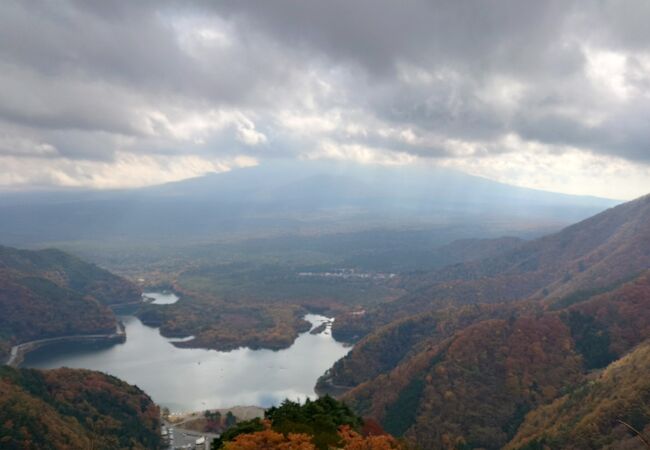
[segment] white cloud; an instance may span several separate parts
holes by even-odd
[[[600,155],[576,148],[565,148],[560,151],[554,147],[522,141],[515,136],[510,135],[503,138],[500,145],[509,151],[499,154],[494,153],[480,158],[451,158],[438,161],[441,165],[458,169],[468,173],[524,187],[581,195],[592,195],[620,199],[629,199],[650,193],[650,167],[637,165],[620,158]]]
[[[609,95],[613,96],[615,100],[625,100],[629,98],[631,91],[626,82],[626,65],[627,55],[623,53],[599,49],[593,49],[588,47],[584,49],[587,59],[586,74],[588,78],[603,95]]]
[[[0,174],[0,187],[5,189],[13,187],[44,187],[51,185],[66,187],[78,187],[97,189],[108,189],[138,187],[180,180],[212,173],[228,171],[236,168],[257,165],[258,161],[254,158],[243,155],[227,158],[210,160],[197,156],[180,156],[140,155],[118,152],[114,160],[109,162],[97,161],[80,161],[64,159],[17,158],[10,156],[0,156],[0,165],[6,169]]]
[[[305,159],[313,160],[326,159],[340,161],[348,161],[363,164],[376,164],[388,166],[393,166],[410,164],[415,163],[417,159],[414,155],[404,152],[398,152],[356,144],[340,144],[332,142],[323,142],[319,148],[304,155]]]
[[[110,11],[91,3],[62,2],[56,5],[36,2],[38,15],[21,2],[8,0],[0,6],[0,161],[7,165],[0,177],[2,186],[58,185],[102,188],[151,184],[239,166],[243,154],[260,161],[275,157],[346,160],[368,164],[446,164],[498,180],[553,190],[628,198],[649,191],[650,133],[646,118],[650,110],[650,34],[640,19],[648,5],[630,0],[625,13],[606,2],[555,1],[520,4],[476,4],[470,17],[458,2],[413,1],[404,6],[383,0],[368,2],[277,1],[273,6],[244,2],[128,2]]]

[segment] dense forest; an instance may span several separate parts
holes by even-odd
[[[271,408],[266,411],[264,420],[257,419],[241,422],[226,431],[213,444],[213,449],[236,450],[274,449],[281,450],[327,450],[335,448],[350,450],[378,450],[405,449],[404,445],[382,430],[375,422],[363,420],[352,412],[345,404],[325,395],[314,401],[307,400],[303,405],[286,399],[280,406]]]
[[[140,301],[140,291],[134,284],[95,265],[82,260],[72,255],[56,249],[48,249],[35,251],[18,249],[0,246],[0,269],[7,269],[37,277],[45,278],[60,286],[94,298],[103,304],[110,305]]]
[[[117,319],[107,306],[140,301],[140,291],[134,284],[94,265],[57,250],[29,251],[0,246],[0,332],[0,361],[5,359],[12,345],[37,339],[80,334],[98,334],[115,333]]]
[[[451,267],[426,276],[435,282],[405,297],[343,322],[349,334],[366,334],[346,357],[335,364],[318,382],[318,391],[340,393],[357,413],[376,418],[387,431],[426,448],[496,448],[529,445],[533,448],[601,448],[580,443],[586,433],[591,442],[611,442],[613,436],[635,437],[633,431],[616,420],[635,422],[633,428],[642,432],[650,421],[643,387],[633,380],[609,385],[610,394],[595,406],[598,414],[613,420],[603,419],[598,428],[586,427],[579,440],[561,420],[573,415],[566,423],[576,424],[587,411],[580,409],[566,411],[568,403],[588,387],[599,370],[629,366],[620,373],[636,373],[639,359],[625,357],[650,338],[650,196],[606,212],[549,237],[528,243],[502,256]],[[590,391],[594,402],[603,390]],[[390,314],[397,319],[381,326]],[[516,294],[500,295],[512,288]],[[623,399],[619,402],[608,402],[607,398]],[[467,296],[458,301],[461,292]]]
[[[224,351],[235,349],[244,346],[254,349],[258,348],[281,349],[289,347],[300,332],[308,331],[311,325],[302,318],[308,311],[299,305],[282,304],[278,305],[251,304],[241,304],[234,302],[224,302],[217,298],[202,293],[175,288],[182,298],[179,302],[169,305],[143,305],[136,314],[146,325],[159,327],[162,334],[169,337],[195,336],[191,340],[174,343],[180,347],[193,347],[217,349]]]
[[[578,388],[588,380],[592,371],[603,368],[650,337],[650,276],[646,274],[611,292],[599,295],[561,311],[538,311],[531,314],[532,307],[525,304],[521,311],[506,309],[511,315],[504,319],[496,318],[490,309],[485,317],[447,337],[434,338],[424,343],[422,349],[408,354],[385,375],[373,376],[376,369],[370,363],[365,381],[344,396],[357,411],[378,418],[388,432],[406,436],[427,448],[452,448],[458,445],[468,447],[499,448],[511,439],[528,412]],[[336,365],[343,381],[356,381],[346,373],[353,372],[357,380],[363,379],[363,362],[375,359],[369,352],[374,352],[377,359],[386,360],[391,353],[398,360],[401,352],[392,353],[394,329],[385,330],[386,342],[373,338],[370,347],[361,346],[356,351],[364,360],[358,361],[354,353]]]
[[[547,447],[569,449],[596,448],[623,449],[643,448],[642,436],[650,436],[650,346],[650,342],[646,341],[619,360],[609,365],[594,377],[586,380],[567,393],[549,404],[539,407],[528,414],[512,440],[506,448],[510,450],[517,449],[521,450]]]
[[[439,267],[458,262],[476,260],[519,247],[523,241],[517,238],[463,239],[444,244],[447,238],[467,231],[440,229],[424,231],[372,231],[319,236],[304,236],[252,239],[237,243],[210,245],[195,250],[193,263],[170,262],[161,273],[141,275],[176,291],[182,299],[173,305],[145,305],[137,314],[147,324],[159,326],[163,335],[175,337],[192,335],[196,338],[178,345],[226,350],[242,346],[280,349],[290,346],[299,333],[308,328],[302,318],[307,311],[337,316],[397,300],[418,284],[402,282],[402,273],[420,268]]]
[[[0,448],[10,450],[41,450],[56,449],[85,450],[89,449],[106,450],[131,449],[154,450],[160,448],[160,417],[159,409],[146,394],[136,387],[128,385],[114,377],[97,372],[84,370],[62,369],[43,371],[0,367]]]

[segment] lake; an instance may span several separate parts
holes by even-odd
[[[163,305],[176,303],[180,299],[177,295],[172,292],[163,291],[165,292],[146,292],[142,294],[143,301],[148,301],[153,304]]]
[[[278,404],[285,398],[304,401],[306,397],[315,398],[314,386],[318,378],[337,360],[344,356],[350,349],[332,338],[329,328],[321,334],[313,335],[307,332],[300,335],[290,348],[278,351],[241,348],[227,353],[213,350],[177,348],[171,343],[175,340],[162,337],[157,329],[146,326],[137,318],[131,315],[119,316],[126,327],[127,341],[120,344],[92,344],[70,343],[53,345],[36,350],[26,356],[23,366],[44,369],[64,367],[93,369],[111,374],[138,386],[150,395],[157,404],[168,407],[172,412],[200,411],[209,408],[224,408],[240,405],[256,405],[266,407]],[[313,324],[311,329],[330,319],[322,315],[308,314],[304,318]]]

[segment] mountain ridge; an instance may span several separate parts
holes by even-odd
[[[94,265],[59,250],[49,249],[37,251],[23,250],[0,246],[0,309],[3,313],[0,317],[0,357],[4,359],[13,345],[40,339],[74,335],[114,334],[117,324],[116,317],[108,306],[140,301],[140,290],[132,283]]]
[[[544,407],[589,379],[591,373],[623,357],[636,346],[650,340],[650,195],[613,208],[549,236],[525,243],[502,254],[482,260],[457,264],[425,276],[413,276],[423,285],[402,298],[359,314],[347,314],[339,323],[338,335],[351,336],[355,333],[362,338],[350,353],[334,365],[317,384],[321,392],[333,387],[358,412],[376,418],[388,432],[403,436],[426,448],[500,448],[513,439],[528,412]],[[569,446],[573,441],[564,434],[563,441]],[[528,432],[543,437],[543,430]]]
[[[650,194],[637,199],[609,209],[553,234],[530,241],[504,253],[481,260],[455,264],[427,274],[407,278],[405,282],[419,287],[398,301],[379,306],[361,317],[353,315],[342,316],[332,330],[337,339],[348,340],[363,336],[369,330],[386,323],[393,318],[404,317],[436,307],[441,307],[461,303],[476,303],[514,301],[530,298],[551,303],[559,301],[577,292],[602,288],[624,281],[650,267],[650,199]]]
[[[277,163],[247,168],[154,186],[129,190],[26,193],[7,193],[0,201],[0,229],[9,245],[80,240],[135,239],[158,240],[170,237],[211,238],[236,234],[267,234],[277,232],[367,229],[369,224],[387,225],[396,217],[409,224],[450,220],[457,222],[501,219],[536,222],[543,221],[569,223],[618,203],[614,200],[554,193],[512,186],[446,169],[348,167],[307,162],[289,164]]]

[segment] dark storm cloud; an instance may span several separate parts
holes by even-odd
[[[281,54],[273,53],[272,47],[263,42],[247,43],[237,39],[226,49],[204,49],[200,55],[193,55],[183,48],[173,23],[185,17],[200,15],[207,23],[218,21],[217,17],[206,16],[205,11],[192,8],[179,10],[164,2],[44,2],[6,2],[2,7],[0,34],[0,54],[3,62],[29,68],[43,76],[75,78],[112,83],[119,87],[132,87],[167,96],[182,95],[200,97],[221,101],[239,103],[257,86],[287,75]]]
[[[576,119],[545,111],[540,118],[535,106],[541,97],[557,95],[555,84],[571,90],[579,89],[583,99],[577,99],[574,92],[561,93],[572,108],[593,108],[589,97],[596,95],[585,78],[586,62],[584,49],[593,46],[622,53],[638,51],[648,57],[650,50],[650,29],[645,21],[650,15],[650,3],[642,1],[608,2],[559,1],[539,2],[505,1],[498,2],[430,1],[411,0],[403,2],[377,0],[320,2],[316,0],[296,2],[285,0],[261,3],[243,0],[210,3],[220,13],[239,21],[248,29],[261,29],[290,46],[305,46],[334,63],[360,65],[371,77],[366,82],[378,85],[377,89],[355,89],[367,102],[370,98],[370,112],[388,120],[431,130],[443,131],[455,138],[497,135],[510,131],[546,143],[571,145],[642,161],[650,160],[650,128],[625,111],[615,112],[600,124],[588,126]],[[491,77],[505,77],[524,84],[530,91],[520,98],[516,110],[505,113],[476,95]],[[435,75],[432,82],[415,85],[399,81],[399,67],[411,65]],[[648,110],[648,77],[630,73],[627,82],[645,97],[633,111]],[[453,74],[453,79],[439,77],[441,73]],[[629,55],[631,65],[636,58]]]
[[[337,62],[343,60],[360,65],[378,75],[394,76],[396,65],[404,62],[426,67],[449,67],[464,71],[467,77],[479,78],[496,70],[503,73],[526,73],[531,77],[576,70],[575,49],[572,45],[558,45],[558,37],[563,36],[575,9],[572,1],[525,2],[514,0],[495,2],[440,1],[412,0],[397,2],[386,0],[336,1],[324,2],[313,0],[298,2],[287,0],[263,3],[233,0],[210,3],[215,9],[246,24],[249,29],[262,28],[289,45],[306,45],[317,49]]]
[[[593,150],[606,154],[611,153],[627,159],[641,161],[650,161],[650,134],[648,130],[648,119],[650,115],[650,103],[628,105],[626,111],[620,112],[597,126],[588,126],[574,119],[552,115],[540,115],[536,117],[522,117],[521,121],[516,124],[516,128],[521,136],[527,139],[558,145],[585,146]]]
[[[506,136],[516,136],[524,142],[539,143],[560,154],[568,147],[650,164],[650,130],[645,119],[650,111],[650,5],[647,1],[520,1],[479,2],[461,1],[318,0],[255,2],[249,0],[116,2],[71,0],[58,2],[32,1],[5,1],[0,8],[0,155],[111,161],[119,151],[145,155],[196,155],[204,157],[245,154],[259,158],[303,154],[327,145],[351,145],[434,158],[479,157],[515,150],[501,146]]]

